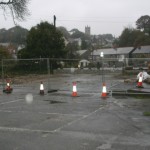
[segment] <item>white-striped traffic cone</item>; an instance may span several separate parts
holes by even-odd
[[[13,89],[10,87],[10,83],[11,82],[7,81],[6,88],[2,91],[6,93],[11,93]]]
[[[104,82],[103,84],[101,97],[104,98],[108,97],[107,96],[106,84]]]
[[[40,95],[44,95],[44,86],[42,81],[41,80],[40,89]]]
[[[73,89],[72,96],[75,97],[77,96],[77,87],[75,86],[77,86],[76,82],[73,82]]]
[[[143,81],[142,77],[143,79],[143,75],[141,71],[137,85],[138,88],[143,88],[143,84],[142,86],[143,83],[142,79]]]

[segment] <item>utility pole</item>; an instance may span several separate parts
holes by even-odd
[[[102,83],[105,83],[105,79],[104,70],[103,60],[104,54],[105,53],[101,52],[100,55],[102,63]]]
[[[56,16],[54,14],[54,26],[56,29]]]

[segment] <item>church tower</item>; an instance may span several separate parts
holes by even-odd
[[[91,35],[91,28],[89,26],[85,26],[85,34],[89,36]]]

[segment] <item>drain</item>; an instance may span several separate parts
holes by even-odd
[[[128,99],[128,97],[126,96],[121,96],[117,95],[119,96],[116,95],[111,97],[114,97],[112,98],[119,99]]]
[[[43,100],[45,101],[49,101],[51,105],[52,104],[63,103],[67,103],[63,101],[50,100]]]
[[[67,103],[65,102],[59,101],[51,100],[50,99],[50,104],[54,104],[61,103]]]

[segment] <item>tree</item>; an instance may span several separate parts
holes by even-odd
[[[141,16],[136,22],[137,29],[143,29],[146,34],[148,32],[150,35],[150,16],[146,15],[145,16]]]
[[[0,46],[0,61],[1,59],[10,58],[11,56],[6,48],[2,46]]]
[[[150,27],[150,16],[146,15],[145,16],[141,16],[136,22],[137,29],[145,29],[146,27]]]
[[[74,38],[79,38],[84,39],[85,38],[85,34],[77,29],[73,29],[69,32],[73,32],[72,33],[71,37]]]
[[[81,48],[82,50],[87,49],[89,48],[89,44],[84,40],[82,40]]]
[[[146,15],[144,16],[142,16],[136,21],[137,29],[131,28],[126,27],[122,32],[119,38],[115,39],[113,44],[118,46],[121,47],[128,47],[126,46],[138,47],[142,45],[150,45],[150,16]],[[141,30],[138,30],[139,29]],[[144,31],[141,31],[142,30]]]
[[[66,28],[61,26],[56,28],[59,30],[60,30],[64,37],[67,39],[71,36],[70,35]]]
[[[114,44],[116,44],[120,47],[129,47],[127,46],[137,47],[141,45],[149,45],[150,43],[150,37],[147,36],[142,32],[136,29],[132,28],[125,28],[119,38],[119,39],[114,42]]]
[[[48,58],[46,57],[55,58],[60,58],[64,57],[66,53],[64,49],[65,45],[64,43],[64,39],[62,33],[58,30],[52,25],[47,22],[41,22],[41,23],[34,27],[32,27],[27,36],[27,45],[25,49],[24,49],[22,53],[20,51],[21,57],[22,58],[41,58],[39,57]],[[23,55],[24,54],[26,55]]]
[[[24,18],[29,15],[29,12],[27,8],[27,3],[28,5],[29,0],[8,0],[4,2],[3,0],[0,0],[0,10],[1,8],[4,12],[4,15],[8,14],[7,13],[11,14],[12,17],[15,24],[15,20],[21,21],[26,19]]]
[[[133,31],[133,29],[131,28],[125,28],[122,32],[122,33],[119,38],[119,45],[120,47],[133,46],[134,41],[134,37],[132,36],[131,35]]]
[[[70,58],[78,58],[77,50],[79,49],[78,46],[79,45],[75,42],[71,43],[68,43],[65,49],[66,49],[67,53],[67,57]]]
[[[0,43],[12,43],[16,45],[25,44],[26,42],[26,38],[28,31],[28,30],[23,28],[19,26],[16,26],[7,30],[5,29],[0,29]]]

